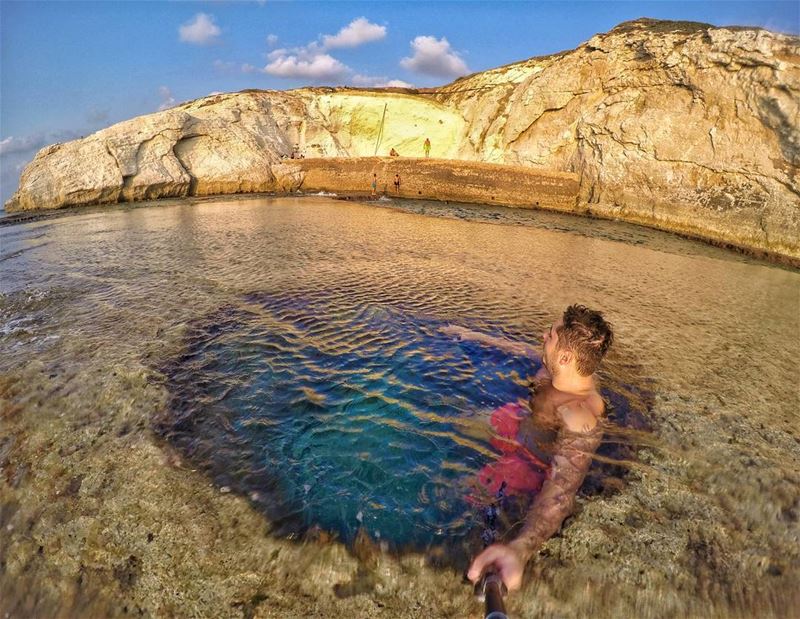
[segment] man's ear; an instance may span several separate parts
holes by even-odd
[[[560,352],[558,360],[560,365],[569,365],[573,357],[571,351],[565,350]]]

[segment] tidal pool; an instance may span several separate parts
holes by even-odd
[[[614,426],[579,499],[579,509],[531,566],[530,585],[509,604],[521,616],[787,616],[798,602],[800,486],[799,393],[800,274],[678,237],[625,225],[515,209],[396,201],[376,206],[315,197],[281,198],[252,197],[173,201],[60,214],[37,221],[0,226],[0,399],[0,525],[0,608],[18,613],[227,616],[354,613],[358,616],[466,616],[479,612],[458,574],[479,542],[480,514],[465,500],[476,471],[494,457],[487,420],[494,407],[523,398],[538,362],[449,336],[442,328],[452,324],[537,345],[542,330],[571,302],[601,309],[616,328],[616,344],[600,375]]]
[[[253,293],[190,324],[186,350],[162,368],[172,400],[155,425],[156,431],[209,471],[218,485],[245,494],[289,536],[320,530],[352,545],[359,531],[391,550],[445,546],[450,563],[462,558],[484,526],[484,509],[494,497],[481,495],[477,471],[497,456],[489,443],[488,412],[507,403],[528,400],[528,379],[539,367],[538,360],[516,356],[486,344],[456,339],[446,331],[451,324],[399,299],[387,305],[380,290],[370,291],[354,282],[344,287],[318,287],[304,294]],[[605,389],[612,419],[618,426],[627,427],[631,413],[626,389]],[[619,460],[622,454],[610,444],[600,453]],[[501,336],[500,327],[481,321],[484,330]]]

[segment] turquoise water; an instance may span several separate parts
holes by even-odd
[[[193,455],[216,460],[216,482],[250,493],[289,532],[317,526],[351,543],[359,527],[393,546],[427,546],[436,539],[465,535],[471,526],[471,512],[464,501],[473,473],[490,458],[484,412],[528,395],[524,378],[535,370],[534,362],[471,342],[460,342],[440,331],[447,323],[399,305],[332,303],[321,289],[312,296],[255,294],[246,296],[247,310],[226,309],[194,325],[186,355],[170,371],[176,415],[166,433],[176,442],[200,434],[209,436],[212,453]],[[219,421],[197,428],[211,416]]]

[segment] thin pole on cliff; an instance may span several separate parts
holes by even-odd
[[[382,117],[376,142],[375,148],[374,155],[377,155],[378,149],[383,136],[383,132],[385,117],[388,105],[388,103],[385,103]]]

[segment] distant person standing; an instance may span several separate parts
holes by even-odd
[[[396,173],[394,179],[394,185],[396,193],[399,194],[400,190],[401,179],[399,173]]]
[[[426,137],[423,147],[424,152],[427,159],[430,155],[431,145],[430,139]]]
[[[373,179],[371,185],[371,195],[376,197],[377,193],[377,175],[375,172],[373,175]]]

